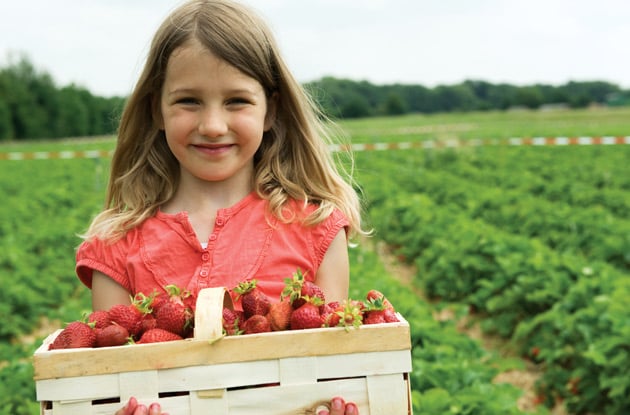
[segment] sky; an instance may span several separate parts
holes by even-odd
[[[241,0],[256,10],[270,25],[289,67],[300,82],[309,82],[327,76],[370,82],[379,85],[397,83],[428,86],[451,85],[470,79],[518,85],[545,84],[560,85],[570,81],[608,81],[630,90],[630,0],[269,0]],[[50,74],[58,86],[75,84],[101,96],[128,96],[143,65],[151,38],[160,23],[182,0],[0,0],[0,68],[5,67],[23,55],[40,71]]]

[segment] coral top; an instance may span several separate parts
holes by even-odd
[[[113,279],[133,294],[141,292],[149,295],[156,288],[159,292],[165,285],[174,284],[195,294],[203,288],[221,286],[231,289],[242,281],[254,278],[258,280],[258,287],[272,299],[277,300],[284,286],[284,279],[291,277],[297,269],[302,270],[307,279],[313,279],[332,241],[339,231],[349,225],[347,218],[337,210],[321,224],[307,227],[298,221],[286,225],[268,213],[268,202],[251,193],[232,207],[219,210],[216,216],[214,229],[204,249],[197,238],[185,212],[170,215],[160,211],[136,228],[129,231],[125,237],[113,243],[108,243],[98,239],[82,242],[76,254],[76,271],[79,278],[87,287],[91,288],[93,270],[97,270]],[[305,213],[311,213],[316,206],[309,204]]]

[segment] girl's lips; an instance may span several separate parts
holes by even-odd
[[[234,145],[232,144],[219,144],[215,145],[192,145],[195,149],[203,153],[210,155],[219,155],[224,153],[230,150]]]

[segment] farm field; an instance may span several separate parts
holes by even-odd
[[[527,408],[534,413],[547,413],[547,407],[562,406],[569,413],[612,414],[630,412],[630,356],[630,312],[626,306],[630,292],[630,145],[602,145],[594,146],[495,146],[432,150],[417,149],[356,152],[354,174],[364,194],[368,224],[374,228],[374,239],[351,250],[352,296],[374,287],[385,292],[411,324],[413,348],[412,388],[415,414],[520,414],[517,404],[521,391],[510,385],[491,381],[502,371],[533,365],[542,372],[535,405]],[[108,168],[108,159],[0,160],[0,178],[4,199],[0,229],[0,279],[4,286],[0,293],[0,414],[37,414],[29,357],[44,336],[89,308],[89,293],[74,276],[74,251],[81,233],[102,204]],[[550,136],[630,136],[630,109],[594,109],[581,111],[444,114],[344,121],[341,126],[354,143]],[[2,144],[0,153],[69,150],[113,149],[113,139]],[[456,330],[457,317],[477,321],[485,332],[503,339],[503,349],[490,351]],[[385,242],[401,264],[416,270],[409,283],[387,270],[374,245]],[[437,320],[432,317],[443,310],[453,311],[454,320]]]

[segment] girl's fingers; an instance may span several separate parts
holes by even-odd
[[[330,415],[345,415],[345,402],[343,398],[339,397],[335,397],[331,400],[331,404]]]
[[[345,408],[345,415],[359,415],[359,412],[357,406],[353,403],[348,403]]]
[[[154,403],[150,405],[149,410],[149,415],[160,415],[161,413],[161,408],[159,404],[155,403]]]
[[[133,397],[131,397],[125,406],[121,409],[117,411],[115,415],[133,415],[135,410],[137,406],[137,400]]]
[[[145,405],[138,405],[132,415],[147,415],[149,414],[148,409]]]

